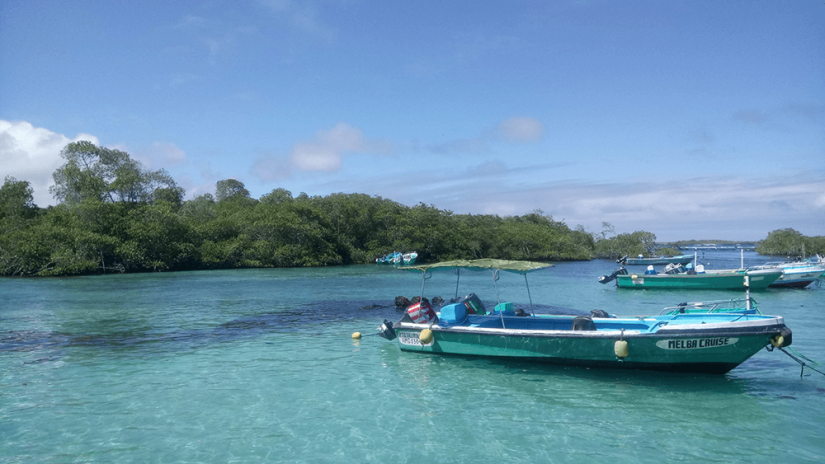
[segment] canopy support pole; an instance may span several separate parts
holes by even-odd
[[[421,289],[419,302],[420,308],[423,308],[424,298],[424,291],[425,283],[427,279],[427,272],[425,269],[422,273],[422,285]],[[430,321],[428,325],[429,329],[430,328],[434,325],[434,321]]]
[[[526,287],[527,287],[528,297],[530,303],[531,315],[535,316],[534,312],[532,299],[529,287],[528,278],[527,280],[527,275],[525,272],[524,276]]]
[[[499,277],[499,269],[493,269],[492,272],[493,276],[493,280],[496,293],[497,302],[497,306],[499,309],[500,316],[502,324],[502,329],[506,329],[503,314],[503,307],[501,306],[501,302],[497,285],[497,281]]]
[[[456,283],[456,287],[454,301],[457,301],[458,297],[458,293],[460,277],[460,268],[456,268],[457,279]]]
[[[424,291],[425,283],[427,279],[427,272],[425,271],[423,272],[422,273],[422,285],[420,295],[420,302],[423,302],[424,296]]]

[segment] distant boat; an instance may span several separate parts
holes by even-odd
[[[772,263],[767,263],[751,269],[781,269],[782,275],[770,285],[773,287],[798,288],[803,288],[820,279],[825,275],[825,263],[819,255],[817,258],[804,261],[796,261]]]
[[[398,252],[394,252],[381,257],[376,259],[377,264],[410,265],[415,264],[418,256],[417,252],[402,253]]]
[[[628,265],[664,265],[673,263],[678,264],[686,264],[694,260],[694,255],[681,255],[669,257],[664,257],[664,256],[653,258],[645,258],[640,255],[638,258],[630,258],[625,256],[616,261],[618,263]]]
[[[740,290],[746,287],[751,290],[759,290],[764,289],[781,277],[782,271],[778,269],[761,269],[715,270],[705,271],[702,265],[697,266],[696,271],[689,271],[680,265],[671,264],[661,273],[652,270],[652,266],[644,273],[630,273],[623,267],[616,270],[612,275],[599,277],[600,283],[606,283],[616,279],[617,288],[650,289],[662,288],[669,289],[705,289],[728,290]]]

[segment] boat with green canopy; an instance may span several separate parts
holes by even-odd
[[[749,304],[737,305],[720,303],[713,306],[714,310],[705,312],[695,302],[688,308],[650,316],[618,316],[597,309],[587,314],[571,310],[566,314],[545,314],[536,312],[528,286],[529,311],[500,299],[498,285],[502,271],[522,275],[527,283],[527,274],[552,267],[546,263],[486,259],[453,261],[410,267],[422,275],[421,301],[409,307],[399,322],[386,321],[378,328],[378,335],[397,342],[402,351],[438,355],[462,355],[538,361],[565,365],[722,374],[734,368],[764,348],[790,346],[792,334],[782,317],[762,315]],[[423,298],[425,283],[438,271],[456,271],[456,295],[462,272],[490,272],[497,301],[483,303],[474,293],[464,296],[435,310]]]

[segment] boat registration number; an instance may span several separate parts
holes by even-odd
[[[418,332],[414,332],[398,331],[397,336],[401,344],[415,346],[432,346],[433,342],[426,344],[422,344]]]
[[[713,338],[683,339],[660,340],[656,342],[657,347],[668,350],[679,350],[698,349],[715,348],[733,345],[738,342],[738,338],[730,337],[715,337]]]

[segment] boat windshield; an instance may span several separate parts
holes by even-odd
[[[670,314],[715,313],[750,313],[761,314],[757,307],[757,302],[752,298],[739,298],[735,299],[700,302],[688,302],[677,304],[679,305],[664,308],[659,315]]]

